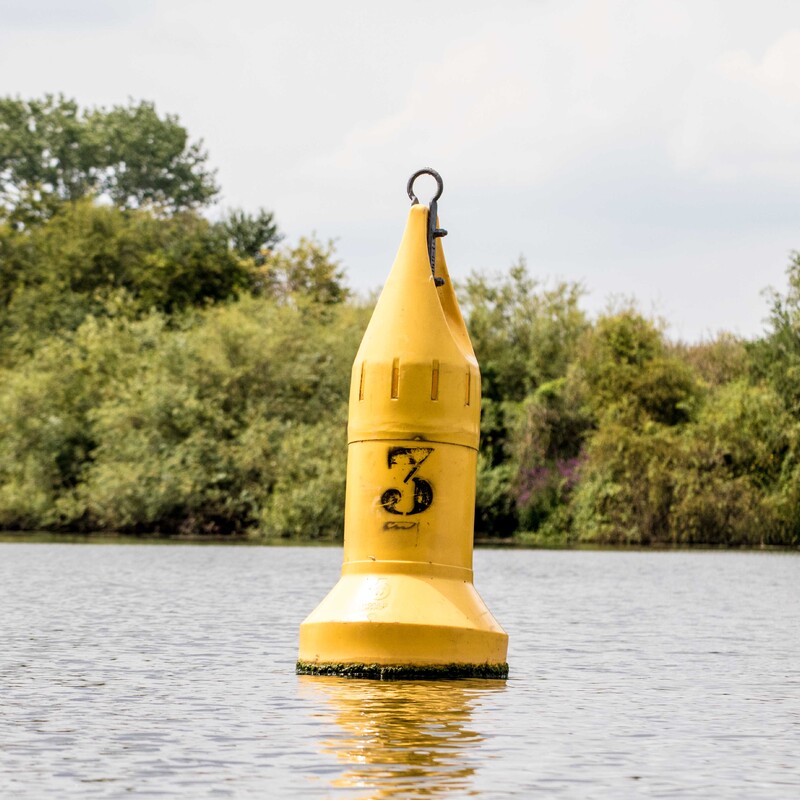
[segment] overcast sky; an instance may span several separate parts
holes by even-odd
[[[798,0],[584,2],[433,0],[420,2],[129,0],[0,0],[0,94],[29,97],[60,91],[84,105],[109,105],[142,99],[154,100],[160,112],[176,113],[194,138],[203,138],[223,189],[222,206],[272,209],[289,240],[314,232],[322,239],[334,238],[351,285],[362,290],[380,286],[391,265],[407,215],[406,179],[417,167],[434,166],[444,177],[445,191],[439,205],[450,272],[458,279],[473,270],[503,271],[524,254],[535,277],[582,282],[587,292],[585,307],[595,314],[614,296],[635,296],[644,311],[666,317],[671,336],[695,341],[724,329],[752,337],[762,330],[767,307],[761,291],[769,284],[783,290],[790,251],[800,248],[800,7]]]

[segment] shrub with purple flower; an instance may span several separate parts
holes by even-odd
[[[582,451],[578,456],[567,458],[556,458],[535,466],[519,469],[515,501],[522,529],[536,530],[552,513],[560,505],[564,504],[580,479],[580,471],[586,459]]]

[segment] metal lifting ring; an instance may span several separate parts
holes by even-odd
[[[422,168],[413,173],[409,179],[407,185],[407,193],[412,202],[412,205],[420,203],[413,191],[413,184],[418,177],[424,174],[430,175],[435,179],[437,186],[437,192],[431,201],[433,205],[441,196],[443,192],[443,181],[439,173],[431,168]]]
[[[430,168],[423,168],[414,172],[407,182],[407,192],[413,206],[420,203],[413,191],[413,184],[420,175],[426,174],[432,176],[437,184],[437,192],[429,203],[427,230],[427,246],[431,272],[436,286],[442,286],[445,282],[444,278],[436,275],[436,239],[447,235],[447,230],[437,227],[437,221],[438,213],[437,202],[443,191],[443,181],[439,173]]]

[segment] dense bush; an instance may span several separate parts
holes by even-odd
[[[588,326],[587,318],[578,306],[582,291],[580,286],[563,282],[551,287],[541,285],[530,277],[524,261],[520,261],[505,274],[488,277],[474,272],[460,289],[459,295],[481,370],[482,388],[481,438],[477,491],[476,530],[483,536],[511,536],[517,529],[526,513],[524,503],[519,503],[521,472],[542,465],[528,462],[528,454],[517,442],[526,436],[524,429],[527,406],[539,387],[564,375],[575,354],[579,340]]]
[[[365,322],[364,310],[352,305],[321,309],[306,301],[281,305],[270,299],[250,298],[186,316],[179,326],[169,326],[163,314],[154,313],[141,320],[88,317],[69,339],[49,339],[7,374],[0,391],[0,527],[105,529],[205,533],[225,533],[248,530],[313,538],[338,535],[341,530],[348,370]]]
[[[341,536],[344,489],[346,402],[350,366],[370,309],[348,298],[330,248],[303,241],[295,247],[267,251],[237,298],[175,310],[138,308],[131,295],[94,295],[81,320],[62,321],[55,334],[46,329],[19,347],[7,344],[0,376],[0,527],[136,531],[203,534],[247,533],[256,537],[333,538]],[[630,307],[612,311],[591,323],[577,310],[578,288],[535,289],[518,267],[493,281],[473,276],[465,306],[479,320],[471,333],[487,379],[478,470],[476,529],[481,537],[517,537],[542,544],[739,545],[797,544],[800,527],[800,430],[792,386],[772,361],[794,359],[794,351],[775,342],[788,334],[776,327],[760,342],[745,344],[729,336],[692,346],[669,344],[658,326]],[[537,317],[519,354],[505,352],[522,335],[523,317]],[[548,369],[532,355],[542,340],[553,357]],[[505,377],[528,368],[529,374],[506,382]],[[517,307],[513,287],[525,287]]]

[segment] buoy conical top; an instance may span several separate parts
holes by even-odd
[[[410,210],[406,227],[395,262],[379,299],[355,360],[352,373],[348,431],[348,442],[370,439],[430,439],[477,448],[479,439],[480,411],[480,375],[476,358],[449,278],[441,244],[437,242],[436,274],[444,282],[438,287],[430,265],[426,243],[429,208],[415,204]]]
[[[435,200],[430,207],[412,204],[400,248],[353,364],[349,407],[347,488],[345,508],[344,562],[340,581],[301,626],[298,672],[363,676],[505,677],[508,637],[492,616],[473,586],[472,560],[476,470],[480,415],[480,373],[448,273],[435,216]]]

